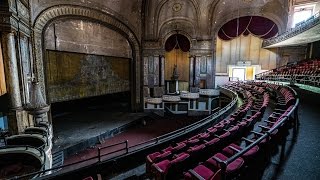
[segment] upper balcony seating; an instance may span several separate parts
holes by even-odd
[[[320,59],[316,59],[312,60],[307,60],[301,61],[295,64],[292,64],[284,66],[256,75],[256,79],[261,80],[282,81],[287,81],[292,82],[294,81],[301,84],[305,84],[313,86],[320,86]]]

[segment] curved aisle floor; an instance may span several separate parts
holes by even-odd
[[[296,89],[297,92],[300,98],[299,115],[300,126],[297,132],[297,138],[292,137],[293,132],[291,129],[289,135],[287,136],[283,156],[281,156],[281,148],[279,145],[279,150],[275,156],[273,156],[271,162],[264,172],[262,179],[278,179],[282,180],[293,179],[297,179],[313,180],[320,179],[320,94],[315,93],[308,91],[300,89]]]

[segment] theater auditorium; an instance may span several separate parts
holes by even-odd
[[[257,180],[320,179],[320,0],[314,0],[18,0],[0,0],[0,179],[134,180],[239,180],[250,179]]]

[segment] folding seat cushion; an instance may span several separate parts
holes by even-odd
[[[225,125],[223,123],[219,123],[213,126],[213,127],[217,129],[218,130],[224,128]]]
[[[176,146],[172,148],[171,152],[174,153],[178,151],[180,151],[186,148],[187,147],[186,143],[182,142],[179,143],[178,142]]]
[[[233,173],[241,169],[244,163],[244,160],[240,157],[238,158],[229,164],[227,165],[226,169],[226,173]],[[219,163],[214,159],[213,158],[209,158],[205,163],[215,168],[219,169],[220,167]],[[229,158],[221,153],[218,153],[214,155],[214,157],[221,160],[221,161],[225,161]]]
[[[171,167],[171,163],[170,160],[166,159],[166,160],[161,161],[152,165],[153,169],[153,171],[157,174],[167,174],[170,167]]]
[[[228,131],[223,134],[218,137],[221,139],[221,140],[226,138],[230,136],[232,134]]]
[[[243,130],[247,127],[249,123],[246,121],[242,121],[238,123],[237,124],[238,128],[239,126],[239,132],[243,132]]]
[[[234,118],[229,118],[229,122],[232,124],[235,124],[236,123],[236,119]]]
[[[214,127],[211,127],[206,130],[211,134],[215,133],[219,130],[218,129]]]
[[[173,161],[172,159],[171,164],[174,164],[182,162],[191,156],[187,153],[183,152],[182,153],[175,155]]]
[[[232,156],[243,149],[238,145],[233,143],[223,149],[223,153],[229,156]],[[253,147],[244,154],[243,153],[242,158],[244,158],[246,160],[250,158],[252,158],[256,155],[259,150],[259,146],[255,146]]]
[[[200,144],[202,145],[197,145],[190,147],[187,151],[188,154],[192,154],[200,151],[205,148],[205,144]]]
[[[210,138],[210,133],[200,133],[199,135],[199,139],[204,140]]]
[[[219,180],[221,179],[221,175],[220,171],[221,171],[220,169],[216,171],[214,171],[205,166],[200,164],[193,169],[188,171],[189,172],[184,173],[184,179],[189,180],[195,179],[199,179],[201,178],[205,180]],[[198,177],[199,175],[200,177],[200,178]]]
[[[166,151],[162,153],[157,152],[147,155],[146,160],[146,171],[147,173],[151,172],[151,167],[153,163],[156,163],[163,160],[164,159],[169,157],[170,155],[171,157],[171,153],[170,151]]]
[[[191,145],[199,144],[200,142],[200,140],[198,139],[189,139],[185,142],[190,146]]]
[[[147,160],[151,161],[151,162],[158,156],[162,154],[160,152],[157,152],[147,155]]]
[[[153,153],[147,156],[148,161],[153,162],[157,161],[158,159],[162,159],[171,155],[171,152],[167,151],[166,152],[160,153],[159,152]]]
[[[206,146],[210,146],[214,145],[220,141],[220,139],[219,138],[215,138],[211,140],[206,142],[205,145]]]
[[[162,150],[162,152],[171,152],[173,148],[172,146],[168,146],[168,147]]]
[[[232,135],[233,135],[239,130],[239,126],[233,126],[232,128],[228,130],[231,134]]]
[[[90,176],[83,179],[84,180],[93,180],[93,177]]]

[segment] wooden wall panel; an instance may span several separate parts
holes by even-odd
[[[258,65],[259,63],[260,52],[261,46],[261,41],[260,39],[255,37],[256,36],[250,36],[250,53],[249,58],[252,62],[252,64],[254,64]]]
[[[221,61],[220,72],[222,72],[226,73],[227,71],[227,65],[231,63],[232,62],[231,57],[230,46],[231,48],[231,41],[223,41],[222,44],[222,56]]]
[[[216,57],[216,73],[221,73],[222,67],[221,69],[222,55],[222,41],[218,39],[216,43],[216,53],[215,51]]]
[[[244,61],[251,60],[249,59],[250,51],[250,39],[252,39],[248,36],[245,36],[241,38],[237,38],[241,41],[239,42],[240,46],[240,60]]]
[[[233,41],[228,42],[230,43],[225,42],[223,43],[228,45],[226,46],[230,46],[225,48],[226,52],[228,52],[227,48],[228,50],[229,48],[230,53],[229,51],[230,55],[230,59],[229,63],[233,64],[237,64],[235,63],[237,62],[239,58],[239,54],[240,52],[239,50],[240,44],[239,45],[240,41],[239,40],[241,39],[237,39]]]
[[[268,70],[269,68],[270,55],[270,51],[266,49],[261,49],[260,51],[259,64],[260,64],[262,69],[264,70]]]
[[[175,49],[173,50],[165,53],[165,80],[171,80],[171,79],[173,72],[174,65],[177,64],[177,68],[179,76],[179,80],[182,81],[188,81],[189,83],[189,52],[184,52],[179,49]]]
[[[265,49],[261,48],[262,43],[262,39],[259,38],[252,35],[244,36],[243,35],[229,41],[225,41],[217,38],[216,53],[216,73],[227,73],[227,65],[236,65],[238,61],[251,61],[251,65],[261,65],[263,70],[267,70],[275,68],[276,62],[276,54],[275,49]]]

